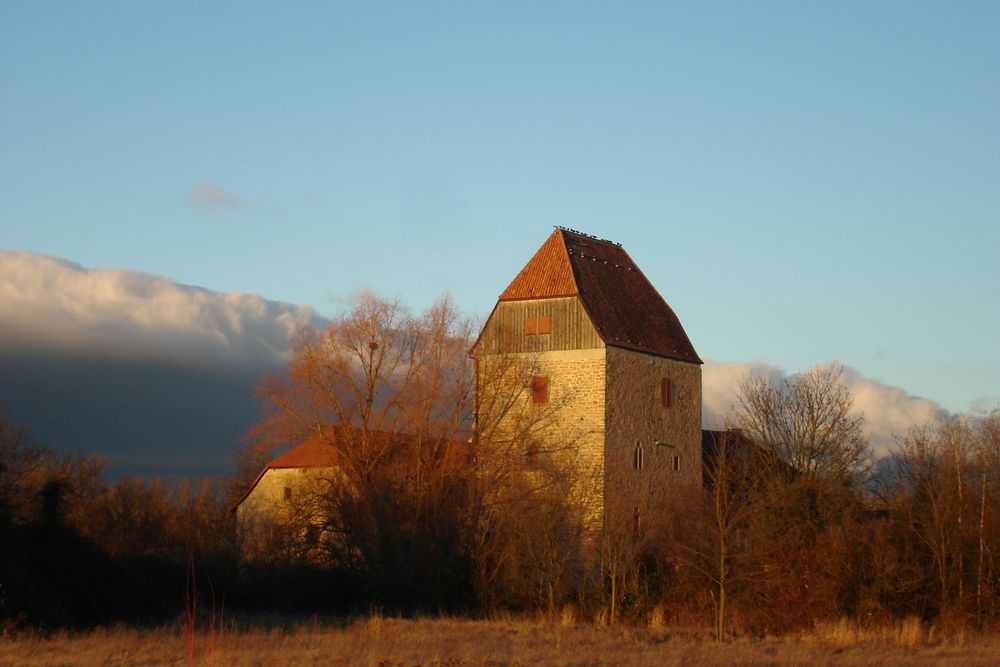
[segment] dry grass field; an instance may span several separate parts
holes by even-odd
[[[382,667],[485,665],[866,665],[1000,665],[1000,639],[996,636],[968,636],[942,640],[915,623],[903,624],[877,632],[860,632],[845,623],[828,625],[795,637],[736,640],[718,645],[705,633],[660,627],[638,628],[631,627],[609,628],[574,623],[566,617],[559,621],[504,619],[482,621],[441,618],[409,620],[372,616],[348,622],[255,622],[255,626],[227,628],[220,636],[201,633],[194,637],[194,658],[189,655],[191,637],[182,628],[140,629],[117,627],[73,635],[59,633],[49,636],[21,634],[0,638],[0,665],[34,666],[163,665],[368,665]]]

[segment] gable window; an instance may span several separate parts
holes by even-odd
[[[531,396],[533,404],[547,404],[549,401],[549,378],[546,376],[533,376],[531,383]]]
[[[637,470],[642,470],[644,465],[644,453],[641,446],[638,442],[633,453],[633,467]]]
[[[660,400],[662,407],[668,408],[672,406],[674,398],[675,389],[674,382],[668,378],[662,378],[660,384]]]
[[[549,334],[551,331],[551,317],[548,315],[530,316],[525,319],[525,335],[536,335]]]

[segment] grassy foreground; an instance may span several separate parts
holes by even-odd
[[[228,628],[221,633],[189,633],[181,628],[137,629],[122,627],[98,629],[88,633],[69,635],[63,633],[47,636],[22,634],[0,638],[0,665],[46,666],[147,665],[365,665],[388,667],[483,665],[866,665],[1000,665],[1000,638],[995,635],[962,637],[945,641],[936,640],[920,627],[899,626],[877,633],[858,632],[845,624],[827,626],[796,637],[754,640],[734,640],[719,646],[705,633],[664,628],[606,628],[563,622],[504,619],[483,621],[441,618],[410,620],[387,618],[376,615],[349,622],[305,622],[265,627]]]

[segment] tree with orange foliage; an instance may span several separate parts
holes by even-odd
[[[288,371],[265,379],[257,388],[267,407],[267,418],[253,430],[254,445],[243,454],[244,481],[279,450],[315,438],[328,445],[333,466],[287,503],[293,508],[290,522],[306,529],[277,531],[302,542],[299,552],[308,561],[345,569],[363,577],[383,601],[405,600],[442,604],[474,596],[487,605],[502,599],[552,607],[568,590],[581,532],[582,487],[571,479],[577,466],[572,446],[535,446],[559,405],[558,400],[540,409],[529,400],[532,360],[503,355],[478,365],[470,355],[475,328],[446,298],[416,317],[398,303],[364,292],[323,330],[305,326],[298,333]]]
[[[337,468],[301,499],[302,510],[310,512],[329,562],[361,573],[386,597],[437,594],[467,579],[468,556],[469,498],[473,482],[470,424],[472,401],[471,323],[445,298],[418,317],[410,315],[397,301],[382,300],[365,291],[323,331],[304,326],[298,333],[288,372],[266,378],[257,389],[268,407],[267,419],[255,428],[256,446],[246,452],[244,468],[253,469],[280,448],[318,437],[329,447]]]

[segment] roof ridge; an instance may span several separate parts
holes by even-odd
[[[558,225],[553,226],[558,230],[570,233],[592,240],[604,243],[621,248],[623,244],[607,239],[601,238],[595,235],[590,234],[574,229]]]

